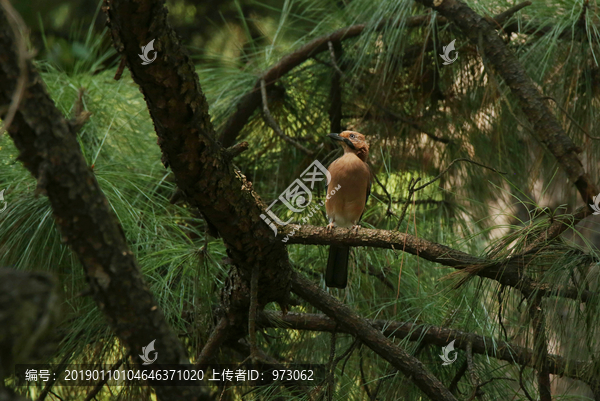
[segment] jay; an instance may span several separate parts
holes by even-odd
[[[339,142],[344,150],[344,154],[333,162],[328,167],[331,178],[327,191],[329,196],[325,203],[327,216],[329,220],[328,229],[335,227],[359,229],[358,223],[364,211],[371,187],[371,170],[366,162],[369,154],[369,147],[363,134],[352,131],[345,131],[340,134],[332,133],[327,136]],[[330,247],[325,279],[327,287],[345,288],[347,284],[349,250],[348,246],[331,245]],[[339,185],[339,189],[332,195],[332,190]]]

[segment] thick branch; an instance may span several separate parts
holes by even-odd
[[[420,361],[392,342],[350,308],[320,289],[309,280],[294,272],[292,276],[292,290],[297,294],[340,324],[340,326],[356,337],[408,377],[412,379],[416,386],[434,401],[457,400],[444,385],[434,376],[430,373]]]
[[[357,234],[354,230],[337,228],[329,231],[324,227],[288,225],[285,232],[279,234],[284,237],[294,231],[294,235],[288,235],[287,244],[337,245],[362,246],[400,250],[443,265],[495,280],[502,284],[519,289],[527,298],[537,291],[545,296],[559,296],[585,302],[596,294],[589,291],[581,291],[576,288],[564,286],[553,286],[549,284],[536,282],[521,272],[520,268],[522,264],[519,258],[511,258],[501,261],[492,261],[471,255],[461,251],[408,234],[394,231],[361,228]]]
[[[138,351],[155,339],[161,351],[161,362],[167,364],[178,364],[187,362],[186,352],[176,336],[171,330],[154,297],[146,285],[136,261],[128,247],[122,228],[103,194],[93,173],[87,165],[68,123],[48,95],[40,77],[28,61],[27,66],[29,79],[22,102],[8,131],[20,153],[19,158],[25,166],[38,180],[39,187],[46,192],[51,203],[57,225],[60,229],[63,239],[78,257],[83,266],[96,303],[107,319],[115,333],[128,348]],[[0,12],[0,77],[0,106],[9,104],[20,72],[17,64],[13,36],[3,12]],[[190,399],[198,389],[170,388],[157,386],[156,391],[160,399]]]
[[[395,321],[365,319],[371,326],[382,332],[383,336],[418,341],[428,344],[442,347],[447,345],[449,341],[455,340],[455,348],[465,350],[471,338],[473,352],[523,366],[534,367],[533,350],[491,338],[448,328]],[[264,311],[259,316],[259,322],[262,327],[275,327],[287,329],[329,332],[336,330],[337,321],[321,314],[297,313],[288,313],[284,315],[279,312]],[[593,382],[592,362],[569,360],[559,355],[547,354],[544,366],[549,373],[582,381],[589,384]],[[337,326],[337,332],[354,334],[343,326]]]
[[[230,312],[232,307],[241,313],[231,313],[229,323],[233,326],[244,325],[248,310],[249,297],[246,288],[253,266],[261,268],[258,297],[259,306],[274,301],[286,304],[289,294],[289,275],[291,270],[284,244],[274,241],[273,233],[260,217],[264,205],[253,191],[252,186],[231,162],[232,151],[226,151],[216,142],[214,129],[211,122],[207,102],[197,77],[194,65],[181,44],[174,30],[169,26],[163,0],[142,0],[135,2],[120,0],[107,0],[104,8],[109,17],[109,24],[115,47],[125,56],[134,81],[138,84],[145,99],[154,124],[163,156],[163,162],[172,169],[178,186],[183,192],[191,205],[198,208],[209,223],[215,227],[227,247],[227,251],[235,266],[232,271],[223,295],[225,309]],[[138,54],[141,46],[151,40],[155,39],[154,46],[158,55],[156,60],[150,65],[142,65]]]

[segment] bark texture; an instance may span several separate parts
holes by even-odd
[[[138,84],[146,102],[156,130],[164,164],[172,169],[178,186],[185,194],[191,205],[198,208],[209,223],[216,228],[226,244],[229,255],[236,267],[230,275],[223,296],[224,305],[231,310],[230,321],[234,326],[242,320],[247,312],[249,293],[247,285],[253,266],[261,268],[259,300],[260,305],[275,301],[286,306],[289,294],[291,270],[285,246],[275,239],[272,232],[260,217],[264,205],[257,194],[253,192],[252,185],[232,164],[228,153],[217,141],[208,111],[208,105],[202,90],[193,64],[176,34],[167,22],[167,11],[162,0],[131,1],[127,0],[105,0],[104,7],[115,46],[125,59],[134,81]],[[140,49],[153,39],[157,57],[150,65],[142,65],[139,55]]]
[[[71,247],[83,266],[96,303],[121,341],[135,354],[154,339],[160,350],[161,363],[170,364],[189,363],[184,347],[170,328],[152,293],[148,289],[133,254],[128,248],[123,231],[100,188],[92,170],[87,166],[74,133],[68,123],[50,98],[40,77],[28,61],[28,80],[20,107],[8,131],[20,153],[19,159],[38,181],[38,189],[46,193],[51,203],[55,220],[62,234],[63,240]],[[15,39],[4,12],[0,10],[0,77],[0,108],[10,103],[20,71],[17,62]],[[181,387],[155,387],[160,400],[191,400],[204,389],[188,389]]]

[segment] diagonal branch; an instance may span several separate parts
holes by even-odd
[[[67,242],[83,266],[96,303],[123,344],[131,350],[140,350],[154,339],[160,346],[162,364],[186,364],[187,357],[184,347],[169,326],[161,309],[143,279],[142,274],[132,253],[129,248],[121,226],[103,194],[93,173],[86,163],[78,143],[66,120],[47,93],[42,80],[28,60],[26,66],[29,80],[26,84],[23,99],[8,131],[20,153],[19,159],[37,180],[40,188],[46,192],[51,203],[56,223],[61,232],[63,241]],[[0,76],[0,107],[9,104],[17,81],[21,73],[15,52],[15,37],[10,29],[4,12],[0,11]],[[201,389],[172,388],[157,386],[155,391],[160,398],[166,400],[187,400],[201,393]]]
[[[450,392],[435,376],[430,373],[420,361],[392,342],[350,308],[322,290],[309,280],[294,272],[292,276],[292,290],[297,294],[340,324],[340,326],[352,334],[408,377],[412,379],[417,387],[433,400],[443,401],[456,399]]]
[[[479,50],[485,58],[489,59],[496,71],[504,80],[517,100],[523,112],[531,124],[538,140],[551,152],[578,190],[583,201],[588,204],[599,191],[597,186],[586,172],[578,155],[581,151],[568,136],[554,116],[543,101],[543,95],[533,81],[526,73],[520,62],[513,53],[509,51],[504,42],[498,35],[493,24],[475,12],[468,6],[459,0],[417,0],[422,4],[437,11],[460,28],[464,34],[474,45],[481,46]]]
[[[209,364],[211,359],[215,357],[220,348],[227,340],[230,333],[229,332],[230,328],[229,323],[226,317],[222,317],[217,323],[197,358],[195,363],[197,367],[201,366],[205,366]]]
[[[261,101],[260,88],[260,82],[263,78],[268,86],[274,84],[278,79],[311,58],[320,53],[329,50],[329,43],[336,45],[343,41],[356,37],[364,33],[368,28],[367,24],[357,24],[334,31],[329,34],[316,38],[285,56],[277,63],[264,72],[250,91],[241,97],[236,106],[236,110],[229,118],[221,134],[219,139],[223,146],[228,147],[234,144],[238,135],[259,106]],[[418,28],[429,23],[432,15],[425,15],[413,16],[403,21],[397,21],[392,23],[388,20],[381,21],[374,29],[379,30],[388,27]],[[499,24],[504,23],[510,16],[531,3],[526,1],[493,18]],[[445,17],[437,16],[437,25],[444,25],[448,23]]]
[[[225,150],[218,144],[208,110],[208,106],[192,62],[175,32],[168,23],[164,0],[141,0],[137,2],[122,0],[106,0],[104,9],[107,14],[114,45],[126,59],[133,79],[142,92],[155,127],[164,164],[172,169],[178,187],[185,195],[190,205],[197,208],[223,239],[234,266],[223,290],[224,308],[232,326],[246,326],[250,298],[248,289],[252,270],[256,265],[260,270],[258,306],[276,301],[285,306],[289,296],[291,266],[284,244],[274,241],[273,233],[260,216],[265,207],[249,182],[235,167],[231,160],[232,151]],[[153,39],[158,56],[152,64],[142,66],[138,54],[141,47]]]
[[[263,73],[257,81],[252,89],[241,98],[237,105],[236,110],[228,120],[224,129],[220,136],[220,142],[226,147],[231,146],[236,140],[237,136],[261,103],[261,80],[264,80],[267,86],[271,85],[294,68],[301,64],[315,55],[328,50],[329,42],[335,44],[348,39],[361,35],[368,26],[365,24],[358,24],[349,27],[343,28],[313,40],[291,53],[285,56],[276,64]],[[423,24],[428,20],[428,16],[421,16],[414,19],[412,22],[416,26]],[[389,22],[383,21],[382,28]]]

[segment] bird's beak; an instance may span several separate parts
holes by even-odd
[[[337,133],[331,133],[327,136],[337,141],[342,141],[352,149],[356,149],[353,143],[348,139],[341,136]]]

